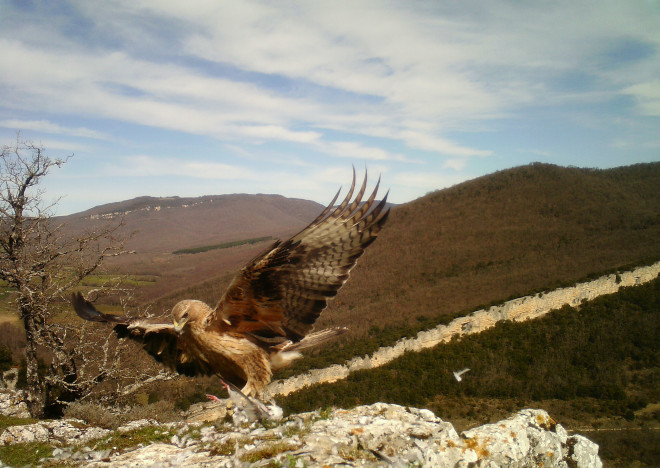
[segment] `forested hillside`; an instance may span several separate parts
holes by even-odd
[[[299,391],[280,400],[292,411],[306,411],[312,407],[332,405],[346,407],[380,401],[430,408],[444,418],[471,417],[478,421],[481,416],[468,404],[447,407],[445,401],[455,399],[497,399],[520,405],[542,405],[544,400],[574,401],[566,410],[565,418],[577,420],[574,412],[590,414],[593,420],[606,415],[634,419],[634,412],[660,400],[660,360],[657,349],[660,338],[660,278],[647,284],[624,288],[618,293],[600,297],[578,308],[566,306],[541,318],[521,323],[503,322],[486,331],[420,352],[408,353],[383,367],[353,373],[346,380]],[[471,369],[458,383],[452,372],[464,368]]]

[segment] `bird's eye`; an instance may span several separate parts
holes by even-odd
[[[185,319],[188,317],[188,311],[186,311],[182,314],[182,318]]]

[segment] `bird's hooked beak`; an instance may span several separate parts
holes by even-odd
[[[182,318],[180,322],[177,322],[176,319],[173,319],[174,329],[177,334],[180,334],[182,330],[188,321],[188,319],[186,318]]]

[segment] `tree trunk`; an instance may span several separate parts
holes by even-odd
[[[26,401],[30,414],[34,417],[38,418],[43,417],[45,406],[45,391],[43,379],[39,376],[38,369],[38,356],[37,349],[36,328],[33,320],[28,314],[22,314],[26,333],[26,346],[25,350],[26,366],[26,391],[27,397]]]

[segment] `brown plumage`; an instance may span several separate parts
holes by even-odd
[[[215,308],[196,300],[185,300],[176,304],[171,312],[171,319],[135,318],[101,313],[79,293],[73,295],[72,303],[77,314],[84,320],[115,323],[117,335],[140,341],[146,351],[169,368],[186,375],[217,375],[242,389],[246,395],[260,396],[270,381],[274,370],[285,366],[300,355],[298,351],[325,341],[344,332],[345,328],[335,328],[309,333],[330,298],[335,296],[366,247],[373,242],[387,219],[386,196],[374,207],[378,184],[366,201],[362,203],[367,181],[366,174],[362,185],[355,197],[355,171],[352,184],[342,204],[334,207],[339,191],[326,209],[308,226],[285,242],[276,242],[271,248],[248,263],[234,279]]]

